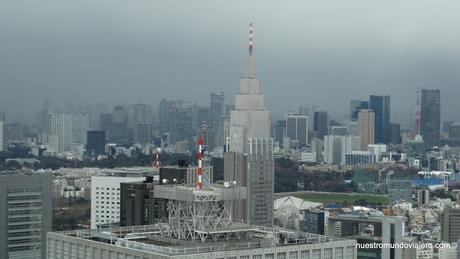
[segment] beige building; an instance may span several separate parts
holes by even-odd
[[[368,148],[368,144],[374,144],[375,138],[375,127],[374,129],[375,114],[373,110],[367,109],[363,109],[359,111],[358,116],[358,120],[359,128],[361,139],[361,149],[366,152]]]

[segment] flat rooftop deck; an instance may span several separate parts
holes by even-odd
[[[199,240],[179,240],[174,238],[161,236],[161,233],[166,233],[169,231],[166,226],[154,225],[127,227],[122,227],[100,230],[81,230],[58,232],[54,232],[54,234],[76,237],[123,247],[166,255],[176,255],[223,251],[228,251],[246,249],[252,249],[266,247],[287,246],[292,245],[321,243],[347,240],[342,238],[332,238],[315,234],[268,227],[256,226],[236,223],[230,227],[219,230],[217,234],[222,234],[220,239],[214,240],[207,240],[203,242]],[[231,238],[225,238],[226,233],[230,233]]]

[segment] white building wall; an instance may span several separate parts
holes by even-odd
[[[372,152],[376,157],[376,161],[379,162],[381,161],[381,156],[384,151],[385,153],[387,149],[387,145],[383,144],[369,144],[368,147],[368,151]]]
[[[145,180],[145,177],[122,177],[100,176],[91,176],[91,229],[96,229],[99,224],[104,224],[119,223],[120,219],[120,184],[128,182],[140,182]]]
[[[53,151],[61,152],[70,151],[71,147],[72,139],[72,132],[73,126],[72,128],[73,123],[72,114],[59,114],[53,113],[51,116],[51,133],[50,135],[54,136],[58,136],[59,142],[59,150],[55,150]]]
[[[448,248],[440,248],[438,254],[438,258],[441,259],[457,259],[457,246],[454,244],[453,244]]]

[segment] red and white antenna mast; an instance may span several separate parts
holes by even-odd
[[[202,150],[203,140],[201,134],[198,139],[198,189],[202,189]]]
[[[249,25],[249,43],[248,45],[249,55],[252,55],[253,47],[254,47],[253,34],[253,25],[252,21]]]
[[[152,167],[158,168],[162,165],[161,164],[160,158],[161,148],[157,148],[155,151],[155,159],[153,163],[152,162]]]
[[[202,181],[203,177],[203,157],[204,159],[203,150],[204,150],[203,143],[204,145],[203,136],[206,131],[206,122],[203,121],[203,122],[199,138],[198,139],[198,189],[202,189],[203,185]],[[207,133],[206,136],[207,138]]]

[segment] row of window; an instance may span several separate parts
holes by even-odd
[[[115,190],[119,191],[121,189],[119,188],[110,188],[106,187],[108,188],[100,187],[96,187],[96,190]]]
[[[40,188],[36,188],[22,189],[9,189],[8,188],[7,193],[15,193],[32,192],[41,192],[42,190],[41,186]]]
[[[101,209],[105,209],[103,208],[108,209],[110,209],[115,210],[115,209],[119,210],[121,208],[118,206],[114,207],[116,206],[110,206],[112,207],[108,206],[100,206]],[[97,209],[100,207],[98,206],[96,206],[96,210]]]
[[[96,192],[96,195],[100,195],[98,194],[105,195],[110,195],[110,194],[114,196],[119,196],[119,193],[115,193],[111,192],[113,193],[106,192],[108,193],[102,192]]]
[[[21,195],[23,196],[8,197],[7,200],[10,201],[27,200],[41,200],[42,196],[40,195]]]
[[[9,203],[8,208],[25,208],[40,207],[41,209],[42,203],[40,202],[31,202],[27,203],[22,203],[10,204]]]
[[[103,201],[101,201],[101,204],[105,204],[105,202]],[[119,203],[121,202],[116,202],[117,205],[121,204]],[[100,203],[98,202],[100,201],[96,201],[96,204]],[[110,201],[108,201],[107,204],[110,204]],[[112,202],[112,204],[115,204],[115,202]]]

